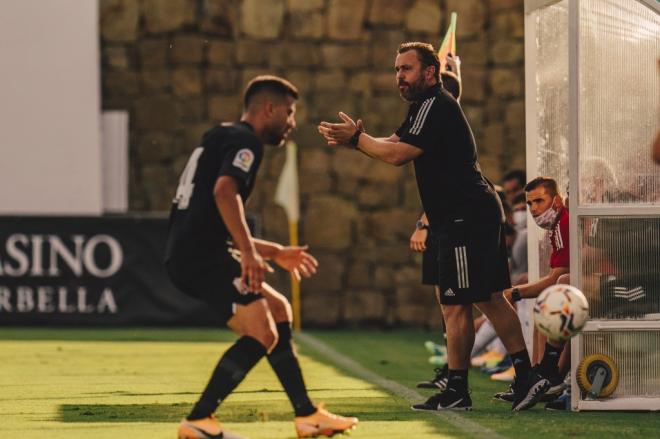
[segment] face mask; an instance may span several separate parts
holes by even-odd
[[[512,217],[513,221],[516,228],[525,228],[526,226],[526,212],[524,211],[514,211]]]
[[[555,208],[551,206],[551,207],[541,214],[533,218],[538,226],[544,229],[550,230],[555,223],[555,221],[559,212]]]

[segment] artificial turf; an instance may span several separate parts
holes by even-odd
[[[218,358],[234,338],[229,332],[205,329],[23,329],[1,328],[0,334],[0,437],[43,438],[175,438],[176,423],[185,415],[203,387]],[[352,375],[304,344],[300,348],[302,367],[313,399],[326,402],[331,410],[360,417],[361,423],[352,438],[460,438],[470,436],[464,431],[431,414],[410,411],[408,402]],[[475,411],[460,414],[506,437],[517,438],[534,437],[656,437],[660,427],[660,415],[649,413],[548,413],[539,408],[513,415],[507,405],[490,399],[491,394],[507,386],[491,382],[479,372],[472,372],[470,378]],[[311,331],[315,336],[374,372],[412,388],[415,382],[433,375],[422,342],[433,335],[422,331]],[[227,427],[250,438],[294,438],[291,408],[267,361],[261,361],[217,412]]]

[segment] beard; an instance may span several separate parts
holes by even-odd
[[[265,136],[267,140],[266,143],[279,147],[284,145],[287,135],[289,131],[285,127],[277,126],[273,126],[268,129]]]
[[[403,100],[410,103],[417,101],[423,95],[426,90],[426,87],[424,87],[424,83],[422,78],[420,78],[416,81],[411,83],[399,82],[399,86],[403,85],[407,85],[407,89],[403,90],[399,87],[399,93]]]

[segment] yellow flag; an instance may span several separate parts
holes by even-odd
[[[451,53],[452,55],[456,55],[456,34],[455,36],[456,29],[457,13],[452,12],[450,21],[450,25],[445,36],[438,52],[438,56],[440,61],[441,68],[440,71],[442,72],[446,70],[446,61],[447,54]]]

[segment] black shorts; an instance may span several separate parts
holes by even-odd
[[[475,221],[464,218],[457,218],[434,230],[438,248],[438,285],[440,289],[440,300],[442,304],[468,304],[490,300],[491,294],[511,287],[504,231],[504,224],[480,224]]]
[[[426,241],[426,248],[422,255],[422,284],[427,285],[438,285],[438,250],[437,239],[433,233],[429,232]]]
[[[261,294],[247,291],[241,284],[241,267],[238,261],[228,256],[214,260],[192,263],[188,261],[185,265],[172,263],[171,261],[166,264],[168,273],[175,286],[186,294],[207,303],[218,315],[220,324],[225,325],[230,318],[235,314],[236,305],[245,305],[263,298]]]

